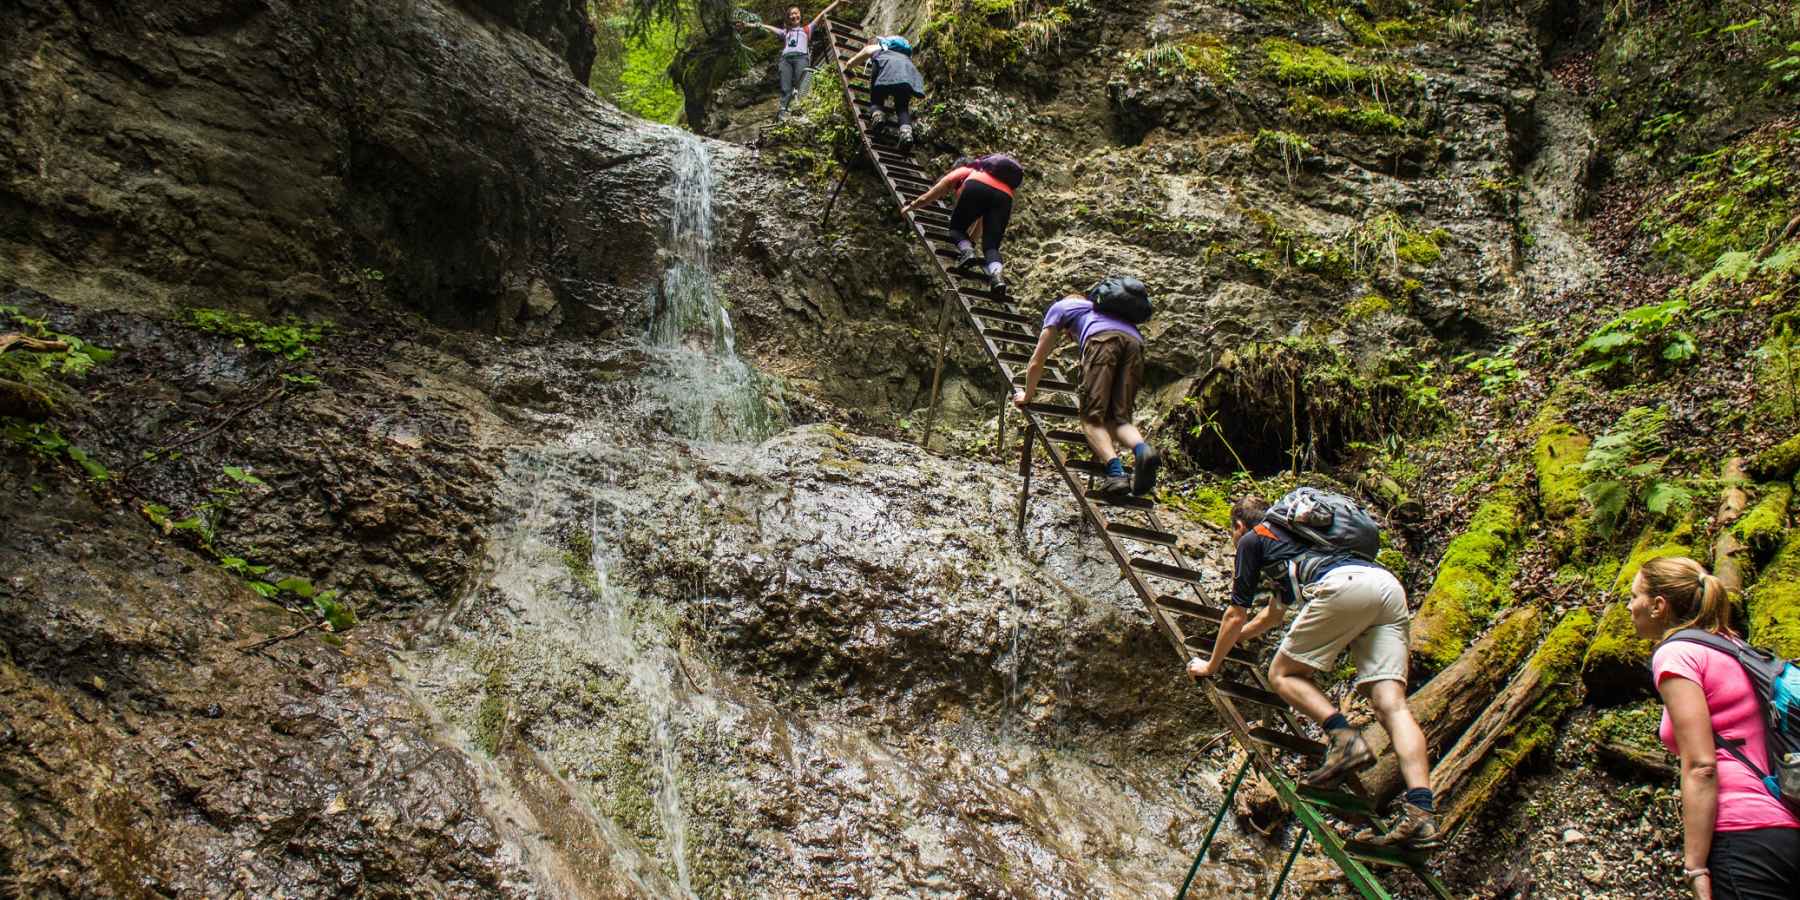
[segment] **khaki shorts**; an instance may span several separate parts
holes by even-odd
[[[1091,336],[1082,350],[1082,383],[1078,401],[1079,411],[1084,418],[1098,418],[1103,425],[1112,426],[1131,423],[1135,399],[1143,378],[1143,361],[1142,344],[1124,332],[1106,331]]]
[[[1307,600],[1281,643],[1279,652],[1319,671],[1330,671],[1343,651],[1348,648],[1356,665],[1356,685],[1391,680],[1406,683],[1409,664],[1408,644],[1410,619],[1403,587],[1391,573],[1380,567],[1351,564],[1336,567],[1302,589]]]

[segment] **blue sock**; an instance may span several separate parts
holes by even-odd
[[[1427,812],[1434,812],[1434,797],[1431,788],[1410,788],[1405,791],[1404,797],[1405,801]]]
[[[1107,463],[1107,472],[1108,476],[1122,476],[1125,474],[1123,465],[1121,460],[1115,456]]]
[[[1139,442],[1132,448],[1135,459],[1141,464],[1142,460],[1150,450],[1149,445],[1145,442]]]
[[[1335,713],[1323,722],[1323,727],[1328,731],[1344,729],[1349,729],[1352,727],[1345,716],[1341,713]]]

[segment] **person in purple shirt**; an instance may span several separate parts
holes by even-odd
[[[1098,489],[1101,493],[1146,495],[1153,489],[1161,457],[1132,422],[1134,401],[1143,380],[1143,337],[1132,324],[1096,309],[1093,301],[1081,295],[1069,295],[1051,305],[1045,315],[1039,339],[1027,368],[1025,385],[1014,394],[1013,405],[1022,408],[1033,400],[1048,357],[1065,336],[1075,339],[1081,349],[1082,378],[1078,398],[1082,430],[1098,461],[1104,462],[1108,470]],[[1131,447],[1136,461],[1133,476],[1127,476],[1116,451],[1119,446]]]

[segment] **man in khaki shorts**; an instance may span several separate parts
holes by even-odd
[[[1311,568],[1311,580],[1302,584],[1298,575],[1301,558],[1322,553],[1264,519],[1268,504],[1255,497],[1240,500],[1232,509],[1232,536],[1237,549],[1233,587],[1210,660],[1192,659],[1187,670],[1196,678],[1215,676],[1240,639],[1259,635],[1280,625],[1297,586],[1304,598],[1304,606],[1280,645],[1268,674],[1271,687],[1289,704],[1321,725],[1330,737],[1323,765],[1300,779],[1307,786],[1328,788],[1375,761],[1365,740],[1313,681],[1316,672],[1332,670],[1342,652],[1349,648],[1356,668],[1356,686],[1368,699],[1391,740],[1406,787],[1401,815],[1389,832],[1372,841],[1420,850],[1440,847],[1424,737],[1406,702],[1409,612],[1403,587],[1387,569],[1352,556],[1328,557]],[[1276,587],[1276,597],[1252,619],[1250,615],[1260,586],[1268,575]]]
[[[1065,336],[1075,338],[1082,350],[1082,380],[1078,401],[1082,430],[1098,462],[1107,467],[1098,489],[1102,494],[1146,496],[1154,487],[1161,457],[1132,422],[1135,399],[1143,379],[1143,337],[1134,325],[1097,308],[1092,298],[1071,294],[1052,304],[1046,311],[1039,339],[1027,368],[1024,386],[1015,392],[1013,403],[1022,408],[1034,398],[1048,357]],[[1130,447],[1134,455],[1134,473],[1128,477],[1117,454],[1119,447]]]

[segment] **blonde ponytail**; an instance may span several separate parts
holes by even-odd
[[[1695,560],[1685,557],[1659,557],[1645,562],[1640,570],[1645,582],[1646,591],[1651,597],[1660,596],[1669,604],[1673,625],[1671,631],[1695,627],[1716,634],[1732,635],[1730,598],[1722,582]]]

